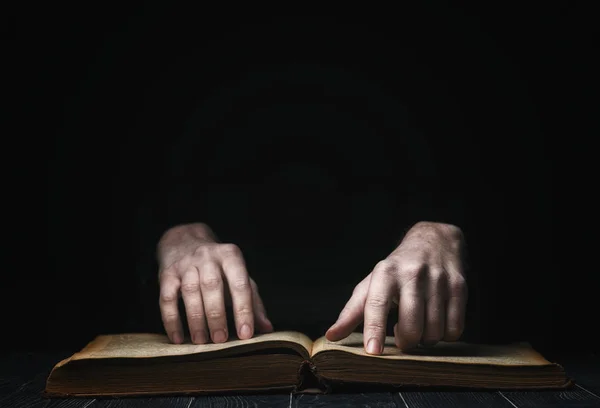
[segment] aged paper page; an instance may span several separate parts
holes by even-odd
[[[248,340],[233,339],[226,342],[217,344],[211,343],[202,345],[188,344],[175,345],[170,343],[166,335],[140,333],[113,335],[105,335],[99,336],[79,352],[73,355],[70,360],[100,358],[143,358],[185,355],[222,350],[242,345],[261,343],[272,341],[288,342],[297,344],[305,348],[309,354],[313,345],[310,338],[301,333],[289,331],[263,334],[259,334]]]
[[[518,366],[523,365],[531,366],[547,365],[552,364],[525,343],[519,343],[508,345],[477,345],[458,342],[454,343],[442,342],[430,348],[419,348],[414,351],[404,353],[395,346],[394,337],[387,336],[383,354],[379,356],[368,355],[364,350],[362,333],[353,333],[348,337],[337,342],[331,342],[322,337],[314,341],[312,357],[321,352],[336,350],[373,358],[396,360],[405,360],[454,363],[455,364],[485,364]]]

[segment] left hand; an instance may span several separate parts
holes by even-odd
[[[461,230],[454,225],[426,222],[419,222],[409,230],[399,246],[384,260],[378,263],[372,272],[358,284],[335,324],[326,333],[327,340],[338,341],[348,336],[364,319],[364,346],[367,354],[382,354],[386,335],[386,324],[389,311],[393,304],[399,305],[398,323],[394,326],[395,344],[402,350],[413,348],[419,344],[432,345],[441,340],[448,341],[456,341],[462,334],[464,327],[467,292],[463,255],[465,248],[464,238]]]

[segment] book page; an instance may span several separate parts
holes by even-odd
[[[530,366],[550,365],[551,363],[525,343],[518,343],[506,345],[491,345],[469,344],[458,342],[441,342],[432,347],[420,347],[413,351],[402,352],[395,346],[394,337],[387,336],[382,355],[376,356],[368,354],[364,350],[362,333],[353,333],[348,337],[337,342],[330,342],[323,336],[314,342],[312,356],[328,351],[341,351],[367,357],[380,359],[403,360],[424,361],[440,363],[469,364],[487,364],[509,366],[525,365]]]
[[[104,358],[144,358],[187,355],[222,350],[244,345],[268,342],[273,341],[295,343],[306,349],[309,355],[312,347],[312,342],[310,338],[301,333],[289,331],[283,331],[274,333],[258,334],[248,340],[232,339],[224,343],[196,345],[191,343],[178,345],[170,343],[166,335],[159,334],[139,333],[108,335],[102,335],[97,337],[82,350],[72,356],[69,360]]]

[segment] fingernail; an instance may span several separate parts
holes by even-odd
[[[379,354],[382,352],[381,347],[379,340],[375,338],[371,338],[368,343],[367,346],[367,352],[370,354]]]
[[[240,338],[243,339],[247,339],[251,337],[252,337],[252,332],[249,325],[247,324],[243,324],[240,330]]]
[[[196,331],[193,335],[193,342],[197,344],[202,344],[206,342],[206,338],[205,333],[204,331]]]
[[[172,342],[176,344],[180,344],[182,341],[181,337],[178,332],[173,332],[171,336],[172,340]]]
[[[225,331],[223,330],[217,330],[213,335],[213,342],[216,343],[220,343],[225,342],[227,337]]]

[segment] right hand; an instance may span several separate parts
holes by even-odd
[[[208,226],[204,224],[190,224],[172,228],[164,234],[158,245],[160,296],[159,302],[163,324],[169,339],[177,345],[183,342],[183,329],[178,307],[178,298],[181,293],[185,307],[189,331],[193,344],[205,344],[211,339],[215,344],[224,342],[228,339],[226,303],[230,303],[233,308],[235,324],[238,338],[247,339],[252,337],[256,329],[262,332],[272,332],[273,327],[267,316],[255,282],[248,275],[243,257],[239,248],[233,244],[219,243]]]

